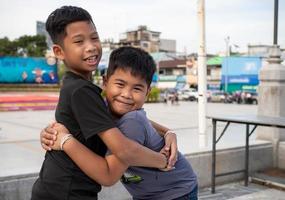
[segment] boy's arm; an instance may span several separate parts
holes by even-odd
[[[151,150],[129,139],[122,134],[119,129],[115,128],[113,128],[99,134],[99,136],[107,146],[110,151],[121,160],[127,164],[125,165],[132,166],[141,166],[148,167],[160,168],[162,169],[167,167],[172,170],[172,166],[167,166],[168,162],[163,154],[158,153]]]
[[[104,142],[112,153],[116,156],[127,166],[133,165],[134,166],[139,166],[152,167],[162,169],[166,168],[168,162],[164,155],[153,151],[125,137],[117,128],[113,128],[106,131],[99,134],[99,135]],[[50,146],[54,144],[56,139],[56,134],[60,133],[54,129],[56,128],[50,125],[41,131],[41,143],[43,148],[50,151]],[[173,166],[167,166],[167,170],[171,170]]]
[[[100,184],[104,186],[110,186],[116,183],[121,177],[128,166],[123,162],[119,160],[116,156],[112,155],[106,156],[106,158],[101,157],[90,150],[74,138],[67,140],[67,142],[63,145],[63,149],[68,156],[72,159],[85,174]]]
[[[174,166],[177,160],[178,150],[177,143],[177,139],[176,135],[173,131],[166,127],[151,120],[148,121],[150,121],[152,125],[161,136],[162,137],[165,139],[165,145],[162,151],[163,152],[167,153],[165,154],[170,154],[168,162],[169,162],[169,166]]]
[[[69,135],[71,136],[68,131],[63,125],[59,124],[55,124],[54,128],[57,132],[56,140],[54,142],[52,149],[57,150],[64,150],[65,152],[76,164],[86,175],[100,184],[106,186],[110,186],[116,183],[120,178],[128,166],[113,155],[106,156],[106,159],[100,156],[90,150],[76,139],[72,137],[66,137]]]
[[[170,129],[166,127],[151,120],[148,121],[150,121],[152,125],[161,136],[164,137],[165,133],[170,130]]]

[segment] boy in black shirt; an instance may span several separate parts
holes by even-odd
[[[167,162],[164,155],[152,151],[128,139],[116,128],[101,96],[101,89],[91,82],[91,77],[92,73],[96,68],[100,60],[102,53],[99,37],[92,19],[89,13],[85,10],[81,8],[70,6],[64,6],[51,13],[46,22],[46,28],[50,35],[54,43],[53,48],[54,53],[57,58],[63,60],[69,71],[66,75],[63,81],[63,85],[60,92],[59,102],[56,111],[56,121],[66,126],[73,136],[90,149],[99,155],[104,156],[106,152],[106,144],[109,150],[127,165],[142,166],[160,168],[171,167]],[[58,151],[47,152],[38,178],[33,187],[32,194],[32,200],[60,200],[69,199],[92,200],[97,199],[97,193],[101,190],[101,186],[86,176],[73,162],[64,152]]]

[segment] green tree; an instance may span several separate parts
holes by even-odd
[[[157,102],[159,101],[160,93],[160,89],[156,87],[153,87],[150,92],[147,98],[147,102]]]
[[[10,41],[7,37],[1,38],[0,39],[0,56],[18,56],[23,57],[21,56],[38,57],[43,57],[45,54],[46,49],[47,51],[47,45],[45,36],[40,35],[30,36],[24,35],[26,36],[21,36],[20,38],[13,40],[15,41]]]
[[[43,57],[47,49],[47,45],[45,36],[39,35],[33,36],[29,36],[25,35],[16,40],[16,42],[18,49],[18,56],[22,56],[39,57]]]
[[[0,56],[17,56],[17,46],[6,37],[2,38],[0,38]]]

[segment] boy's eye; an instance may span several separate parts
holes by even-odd
[[[74,41],[74,43],[82,43],[84,41],[82,40],[78,40]]]
[[[122,87],[125,85],[122,83],[116,83],[117,86]]]
[[[99,40],[99,37],[93,37],[90,39],[95,40]]]
[[[134,89],[136,92],[140,92],[144,90],[140,87],[135,87]]]

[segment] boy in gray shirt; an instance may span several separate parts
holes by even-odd
[[[56,150],[59,149],[64,150],[71,159],[91,178],[103,185],[108,186],[113,184],[121,178],[122,183],[133,197],[134,200],[146,199],[153,200],[180,200],[184,199],[197,200],[197,178],[190,164],[182,154],[178,152],[178,158],[174,169],[166,172],[161,169],[129,166],[120,160],[110,152],[104,159],[89,150],[69,134],[67,129],[57,123],[54,128],[58,130],[57,140],[52,148]],[[164,143],[164,138],[160,136],[150,123],[142,107],[149,92],[153,74],[156,70],[155,64],[151,56],[142,50],[131,47],[122,47],[113,51],[111,55],[106,79],[104,82],[104,88],[109,109],[113,116],[117,126],[127,137],[154,151],[165,153],[167,158],[167,153],[162,150]]]
[[[197,178],[190,165],[183,155],[179,151],[178,155],[178,159],[173,170],[166,172],[164,172],[158,169],[139,167],[129,167],[125,174],[140,177],[138,179],[143,181],[134,182],[125,180],[127,178],[122,177],[122,182],[134,199],[142,199],[161,200],[174,199],[186,195],[197,187]],[[116,124],[125,136],[155,151],[159,152],[164,147],[164,140],[151,125],[143,109],[140,109],[129,112],[119,119]],[[184,198],[188,200],[192,198]]]

